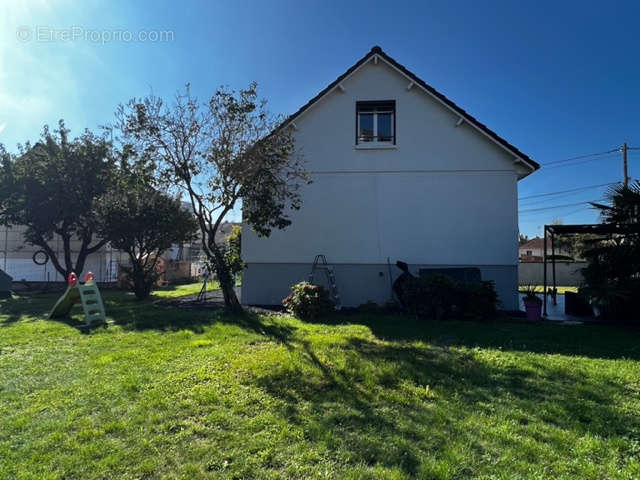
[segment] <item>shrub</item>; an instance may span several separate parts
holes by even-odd
[[[495,313],[499,304],[498,295],[495,289],[495,284],[491,281],[485,281],[481,282],[458,284],[457,305],[460,316],[482,318],[487,318]]]
[[[454,304],[455,296],[455,284],[449,277],[441,276],[430,276],[413,278],[408,282],[406,292],[405,299],[410,312],[420,317],[438,318],[443,318],[451,316],[452,308]]]
[[[434,318],[438,319],[445,318],[451,318],[474,317],[485,318],[496,312],[498,301],[498,296],[493,283],[489,281],[471,283],[457,282],[446,276],[431,276],[412,279],[407,286],[407,301],[409,311],[419,317]]]
[[[324,287],[306,282],[300,282],[292,287],[291,294],[284,299],[282,303],[288,312],[297,317],[304,320],[310,320],[329,313],[333,307],[333,303],[330,298],[329,293]]]

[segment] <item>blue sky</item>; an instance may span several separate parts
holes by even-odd
[[[287,114],[296,110],[376,44],[426,81],[541,164],[615,148],[625,142],[640,147],[640,36],[638,29],[640,2],[379,2],[295,1],[231,2],[121,2],[0,0],[0,141],[13,151],[17,142],[36,139],[43,124],[64,118],[75,133],[86,127],[93,129],[111,120],[116,104],[152,91],[168,97],[188,81],[202,99],[222,83],[239,89],[256,79],[273,112]],[[519,183],[520,197],[620,181],[623,163],[619,152],[545,168]],[[521,202],[520,230],[530,236],[541,233],[541,226],[557,218],[567,223],[595,222],[597,216],[582,202],[602,198],[602,187],[553,196],[532,198]],[[103,32],[128,31],[135,38],[140,31],[170,36],[166,41],[126,41],[126,37],[102,43]],[[640,177],[640,149],[629,153],[631,176]],[[64,32],[77,36],[74,40],[63,40]],[[538,210],[559,205],[567,207]]]

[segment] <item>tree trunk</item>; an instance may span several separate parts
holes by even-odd
[[[34,244],[35,245],[41,248],[46,252],[54,267],[66,282],[68,273],[67,275],[66,269],[60,264],[60,262],[52,248],[50,247],[44,239],[40,237]]]
[[[217,245],[212,245],[210,249],[213,255],[212,259],[223,295],[226,308],[230,311],[235,312],[240,312],[243,310],[235,292],[233,278],[227,265],[223,254],[220,250]]]
[[[146,263],[136,254],[135,250],[129,250],[127,252],[132,266],[128,274],[132,285],[132,289],[137,299],[142,300],[148,297],[151,293],[156,278],[154,273],[156,262],[154,261],[150,269],[148,269]]]
[[[87,256],[88,255],[86,247],[84,243],[83,243],[81,247],[81,251],[80,251],[76,260],[76,263],[73,271],[74,271],[79,277],[82,272],[84,268]]]
[[[134,293],[137,299],[142,300],[146,298],[150,295],[152,287],[152,281],[145,276],[143,272],[138,272],[134,274]]]

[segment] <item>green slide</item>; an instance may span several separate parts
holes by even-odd
[[[49,315],[49,318],[53,319],[56,318],[63,318],[68,316],[74,304],[80,300],[80,295],[77,286],[68,286],[64,294],[59,298]]]
[[[97,323],[106,323],[106,318],[104,306],[100,292],[92,276],[87,275],[87,280],[84,284],[80,284],[75,278],[69,281],[69,286],[65,292],[56,303],[49,315],[49,319],[61,318],[68,317],[75,303],[76,304],[81,302],[85,316],[85,324],[90,325]]]

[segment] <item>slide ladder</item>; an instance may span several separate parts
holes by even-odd
[[[338,290],[335,277],[334,268],[327,263],[326,257],[323,253],[315,256],[308,282],[314,284],[315,275],[317,271],[324,271],[329,285],[330,294],[333,301],[335,310],[341,310],[342,304]]]
[[[106,323],[106,318],[104,306],[101,295],[95,282],[90,282],[92,283],[77,286],[85,316],[85,321],[86,325],[90,325],[94,323]]]
[[[68,286],[65,292],[56,303],[49,315],[50,319],[61,318],[68,317],[74,305],[78,303],[82,304],[85,317],[85,325],[88,326],[97,323],[106,323],[106,315],[102,298],[93,275],[90,271],[86,276],[84,285],[79,283],[75,274],[73,273],[69,275]]]

